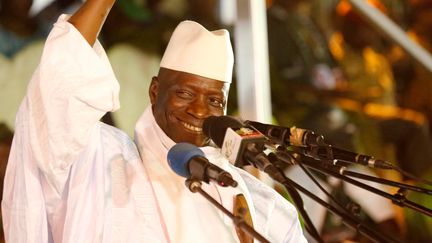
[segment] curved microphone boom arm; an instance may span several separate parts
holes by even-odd
[[[313,200],[326,208],[331,212],[341,217],[343,221],[347,226],[351,227],[371,240],[377,242],[400,242],[387,235],[377,231],[361,222],[360,220],[353,215],[349,213],[345,210],[327,203],[323,200],[300,185],[285,176],[281,169],[274,165],[263,152],[259,152],[259,150],[255,150],[251,144],[249,148],[249,153],[245,153],[245,161],[264,172],[268,174],[271,178],[285,186],[289,192],[291,191],[295,191],[294,195],[299,194],[295,189],[300,191]],[[302,207],[297,206],[297,209],[300,211]],[[292,196],[293,200],[296,198]]]
[[[332,176],[369,191],[373,193],[386,198],[392,201],[392,203],[397,205],[401,207],[406,207],[414,210],[428,216],[432,216],[432,210],[423,206],[413,202],[407,199],[400,189],[399,192],[393,195],[378,189],[370,186],[358,181],[344,175],[345,171],[344,167],[337,167],[328,161],[322,161],[299,153],[293,152],[287,150],[283,152],[279,151],[276,155],[279,160],[292,164],[293,163],[291,159],[287,160],[287,158],[295,158],[297,163],[305,165],[310,168],[316,171]],[[355,175],[360,176],[370,179],[369,176],[363,175],[359,173],[348,173],[352,175],[351,176]],[[285,152],[290,156],[283,156]],[[391,181],[389,181],[383,181],[387,183]],[[379,178],[374,178],[378,180]]]

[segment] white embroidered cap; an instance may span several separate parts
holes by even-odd
[[[229,83],[231,83],[234,60],[233,52],[228,31],[224,29],[209,31],[199,24],[193,21],[182,21],[176,28],[173,33],[161,61],[160,66],[166,68],[189,73]]]

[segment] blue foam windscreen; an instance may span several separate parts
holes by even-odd
[[[172,170],[177,174],[183,177],[190,178],[190,172],[188,166],[188,162],[194,157],[205,157],[204,153],[196,146],[188,143],[178,143],[172,147],[168,152],[167,157],[168,163]]]

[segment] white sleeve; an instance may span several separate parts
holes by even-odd
[[[31,147],[32,157],[49,182],[60,192],[67,178],[71,164],[77,159],[81,151],[88,145],[92,129],[105,113],[119,108],[118,94],[119,86],[112,70],[105,52],[98,41],[92,48],[74,26],[67,22],[68,15],[62,15],[55,24],[46,42],[39,65],[33,75],[28,87],[27,93],[18,113],[16,123],[23,130],[28,132]]]

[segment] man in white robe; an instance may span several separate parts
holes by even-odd
[[[213,63],[219,70],[209,68],[202,77],[190,65],[204,62],[194,52],[193,44],[183,58],[194,60],[178,70],[168,68],[173,52],[166,53],[168,59],[162,60],[159,75],[153,78],[150,88],[151,105],[146,110],[136,125],[136,140],[140,153],[132,140],[124,132],[98,121],[106,112],[118,109],[118,84],[104,51],[95,38],[115,0],[87,0],[73,17],[62,15],[54,26],[48,38],[38,67],[32,77],[16,118],[16,131],[7,168],[2,206],[4,232],[7,242],[228,242],[240,242],[231,221],[198,195],[191,192],[184,186],[184,180],[169,169],[166,160],[167,150],[177,142],[186,142],[205,147],[209,143],[200,128],[204,119],[211,115],[221,115],[225,113],[226,100],[232,69],[232,60]],[[272,242],[305,242],[295,208],[273,190],[240,169],[235,168],[224,159],[216,148],[203,147],[208,159],[230,172],[239,183],[239,187],[234,189],[217,187],[214,183],[204,184],[203,188],[227,208],[232,211],[234,195],[243,194],[249,206],[255,229]],[[186,33],[191,36],[191,40],[200,39],[199,33],[205,36],[222,37],[223,46],[206,46],[216,49],[215,55],[233,55],[226,31],[209,32],[195,22],[187,21],[180,24],[176,36]],[[217,63],[227,64],[221,68]],[[179,48],[174,42],[175,51]]]

